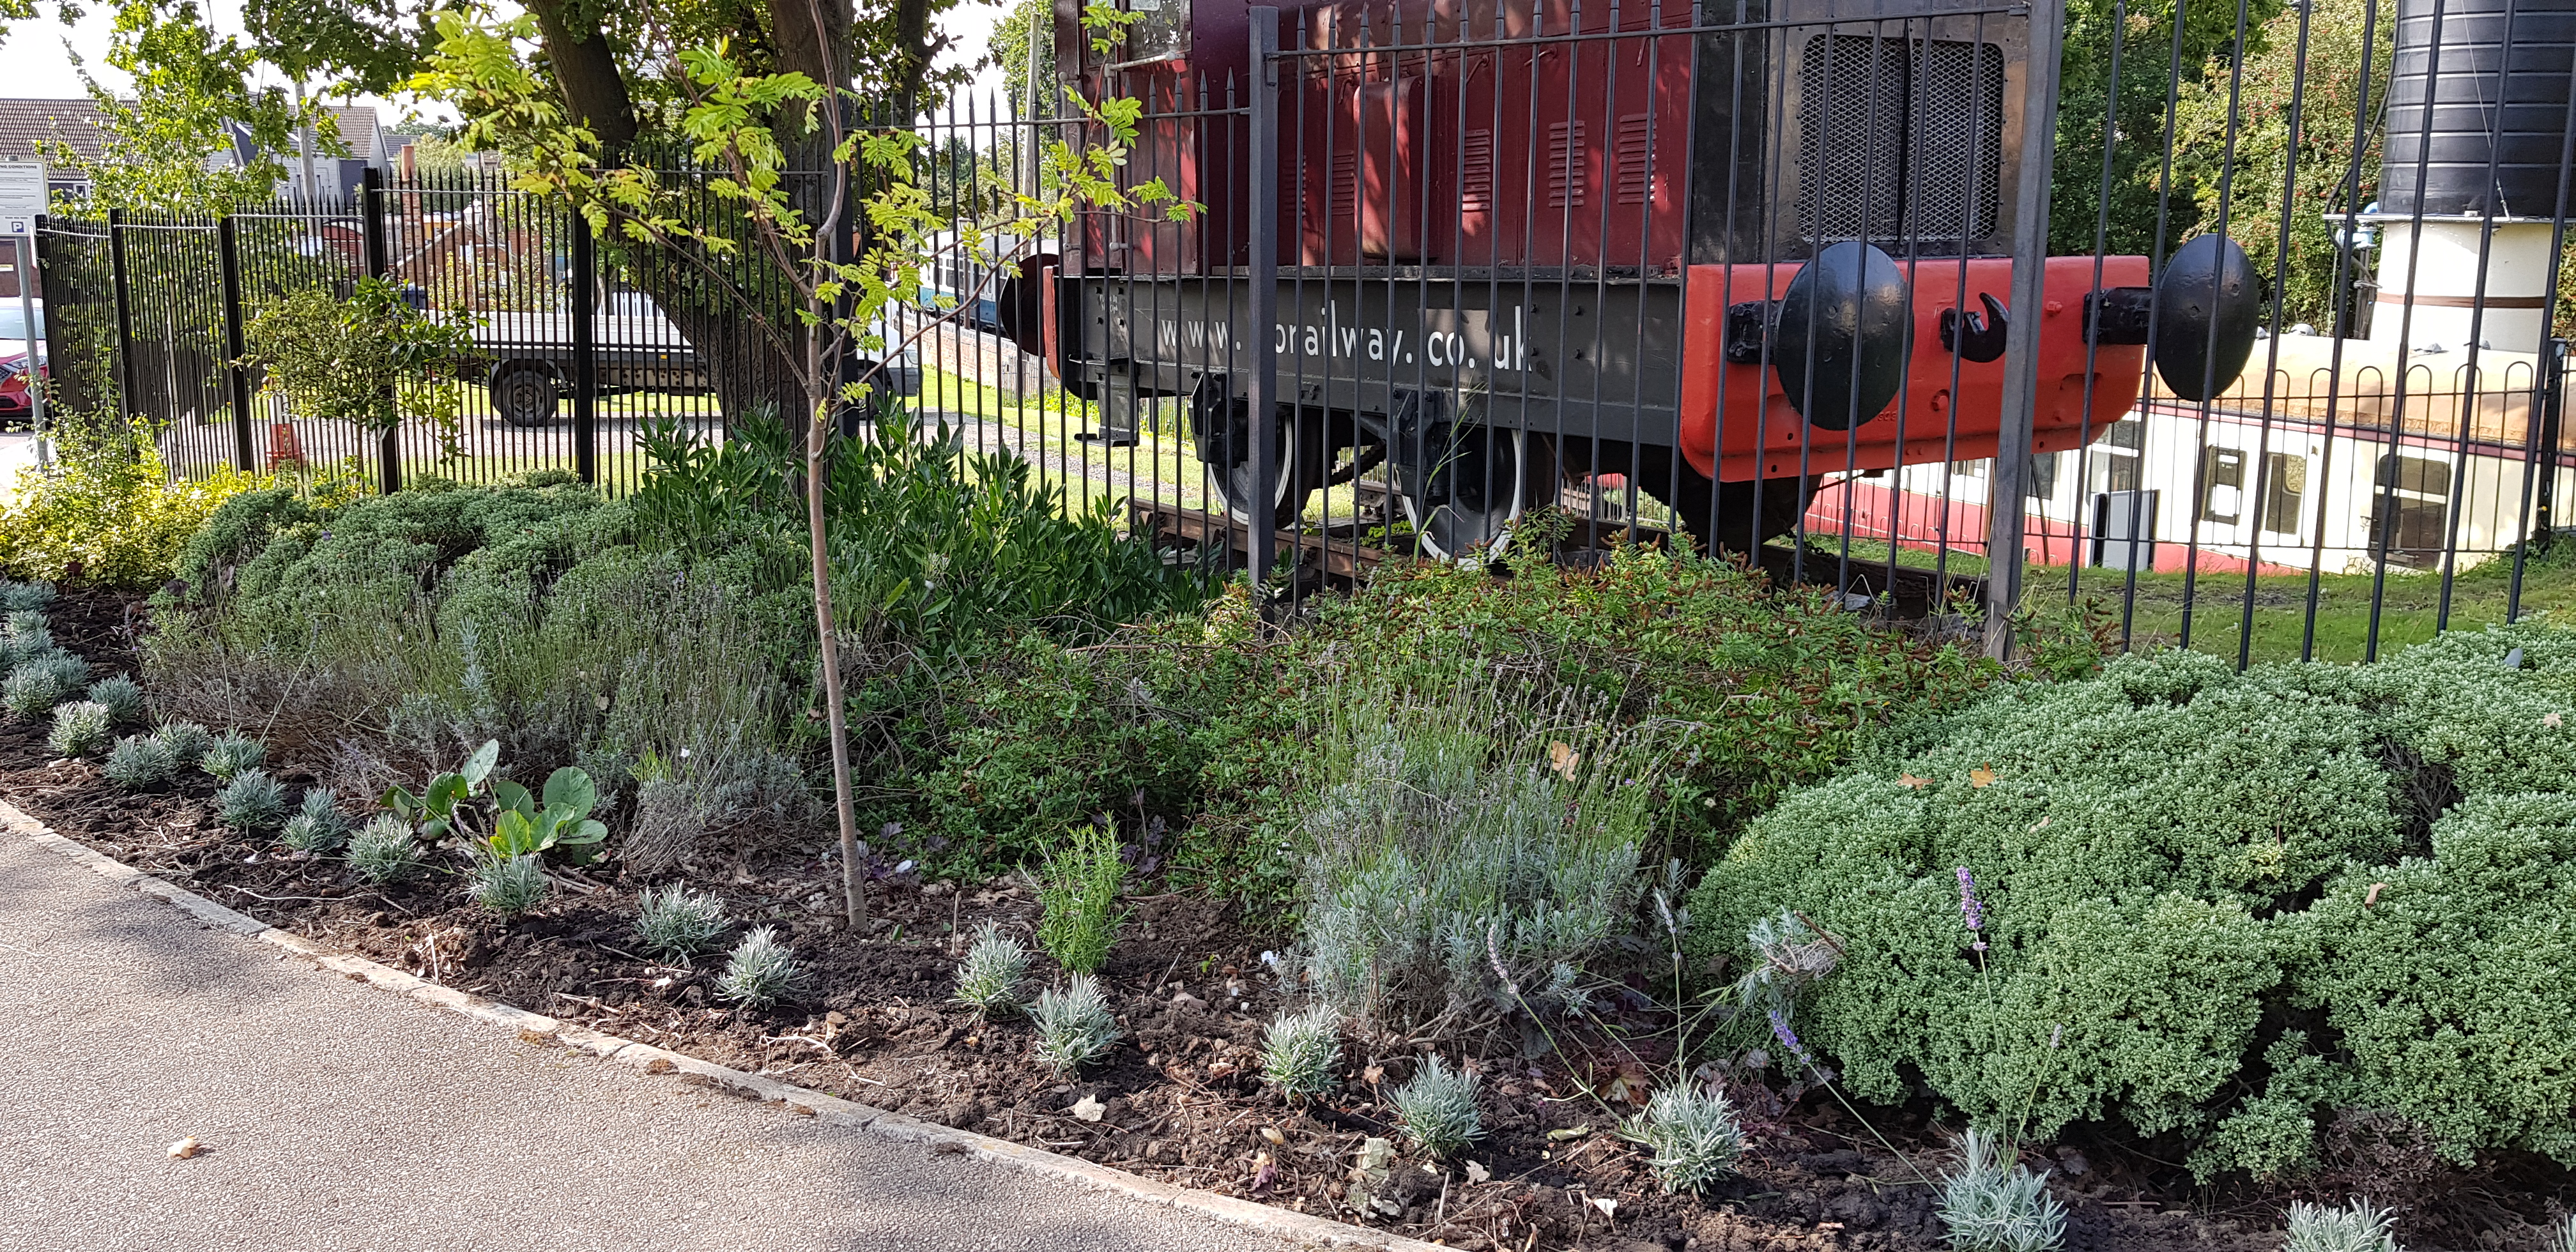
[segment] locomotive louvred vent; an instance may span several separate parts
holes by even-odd
[[[1462,139],[1460,205],[1462,213],[1488,213],[1493,209],[1494,151],[1493,131],[1487,128],[1465,130]]]
[[[1357,220],[1358,184],[1358,153],[1345,149],[1333,153],[1328,178],[1329,203],[1327,211],[1331,222],[1346,227]]]
[[[1550,124],[1550,145],[1548,163],[1550,207],[1560,209],[1584,206],[1586,199],[1582,153],[1586,139],[1586,122],[1582,120]]]
[[[1963,243],[1992,233],[1999,212],[2004,61],[1999,45],[1872,36],[1820,35],[1806,42],[1800,64],[1801,159],[1799,209],[1801,233],[1813,241],[1853,239]]]
[[[1622,116],[1619,120],[1615,144],[1615,173],[1618,205],[1626,206],[1644,205],[1649,200],[1653,170],[1651,158],[1652,118],[1651,114],[1640,113]]]

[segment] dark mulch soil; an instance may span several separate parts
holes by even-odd
[[[1876,1140],[1884,1133],[1929,1169],[1941,1136],[1918,1112],[1895,1112],[1866,1127],[1820,1094],[1789,1104],[1759,1086],[1740,1091],[1755,1137],[1741,1175],[1705,1197],[1668,1197],[1560,1062],[1485,1065],[1488,1138],[1446,1172],[1403,1159],[1376,1189],[1383,1208],[1354,1212],[1353,1165],[1367,1137],[1394,1137],[1381,1094],[1412,1072],[1413,1054],[1349,1058],[1350,1083],[1334,1098],[1292,1109],[1260,1087],[1257,1054],[1263,1027],[1284,999],[1260,955],[1286,946],[1274,922],[1218,900],[1178,894],[1138,898],[1103,977],[1126,1031],[1110,1065],[1068,1084],[1032,1060],[1025,1021],[982,1022],[949,999],[963,935],[987,917],[1027,932],[1038,909],[1022,883],[879,885],[874,933],[862,943],[838,924],[837,879],[821,859],[701,867],[695,885],[719,892],[740,924],[777,924],[809,972],[805,991],[762,1012],[731,1009],[712,994],[718,957],[688,969],[643,959],[630,931],[639,889],[610,869],[562,872],[551,901],[512,920],[467,903],[452,860],[388,888],[364,885],[335,861],[306,859],[216,825],[202,777],[160,795],[118,792],[87,762],[47,761],[40,727],[0,721],[0,794],[65,835],[274,925],[496,1000],[937,1122],[1065,1152],[1163,1180],[1475,1248],[1927,1250],[1941,1246],[1928,1187]],[[2073,1207],[2068,1247],[2116,1252],[2187,1247],[2270,1252],[2279,1242],[2276,1205],[2247,1205],[2236,1222],[2196,1206],[2183,1172],[2110,1144],[2058,1148],[2055,1189]],[[109,670],[132,667],[127,601],[76,592],[54,610],[57,637]],[[312,781],[287,760],[277,770],[291,786]],[[1087,1096],[1101,1107],[1097,1121],[1071,1113]]]

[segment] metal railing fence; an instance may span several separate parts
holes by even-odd
[[[1704,544],[1898,618],[2085,605],[2126,644],[2354,661],[2443,630],[2576,602],[2576,577],[2548,545],[2576,460],[2562,417],[2570,311],[2566,229],[2576,134],[2576,0],[2198,0],[2079,8],[1889,1],[1861,19],[1822,0],[1472,0],[1432,7],[1364,0],[1199,24],[1146,4],[1105,54],[1068,18],[1053,62],[1000,98],[959,98],[904,123],[923,139],[914,176],[953,228],[932,238],[920,290],[879,327],[921,418],[1021,461],[1076,502],[1103,499],[1179,563],[1252,571],[1292,599],[1393,558],[1590,561],[1618,541]],[[56,403],[153,418],[174,471],[349,464],[386,489],[430,474],[473,483],[554,467],[620,492],[639,481],[638,431],[665,419],[715,439],[748,414],[796,404],[792,372],[771,345],[785,288],[751,258],[729,271],[591,235],[566,208],[476,173],[375,182],[342,209],[278,208],[217,221],[47,220],[40,232]],[[477,316],[482,362],[457,405],[376,440],[289,413],[228,347],[267,301],[373,274],[397,281],[420,307]],[[1086,105],[1116,97],[1143,107],[1114,177],[1137,200],[1075,205],[1040,153],[1105,141]],[[694,172],[656,175],[712,219],[726,212]]]

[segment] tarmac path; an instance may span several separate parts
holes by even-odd
[[[426,1249],[881,1249],[904,1252],[1042,1250],[1274,1252],[1296,1244],[1137,1200],[868,1134],[558,1048],[530,1046],[500,1030],[324,971],[112,882],[16,834],[0,830],[0,1249],[51,1252],[123,1249],[365,1250]],[[166,1149],[185,1136],[207,1146],[195,1159],[172,1159]]]

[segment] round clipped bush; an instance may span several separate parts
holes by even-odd
[[[265,830],[277,826],[285,811],[284,791],[280,784],[263,770],[247,769],[235,775],[215,794],[214,805],[217,818],[224,826],[247,833]]]
[[[2270,665],[2238,675],[2217,659],[2174,652],[2118,658],[2091,680],[2005,687],[1967,710],[1890,731],[1833,780],[1795,794],[1753,823],[1692,894],[1689,943],[1696,958],[1761,968],[1756,930],[1787,911],[1819,926],[1837,951],[1831,971],[1793,989],[1783,1008],[1800,1036],[1862,1096],[1897,1104],[1927,1089],[1969,1123],[2048,1136],[2074,1121],[2116,1121],[2141,1134],[2183,1134],[2196,1172],[2292,1173],[2313,1163],[2317,1132],[2344,1109],[2404,1116],[2457,1161],[2491,1150],[2537,1151],[2576,1164],[2576,982],[2576,716],[2576,633],[2528,623],[2439,639],[2376,666]]]

